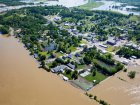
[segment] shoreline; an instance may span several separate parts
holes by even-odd
[[[118,72],[114,75],[110,77],[109,77],[102,81],[97,85],[93,87],[93,88],[88,91],[87,91],[88,93],[92,93],[93,95],[97,95],[97,97],[106,101],[110,104],[112,105],[116,105],[118,104],[114,104],[114,100],[112,103],[110,100],[111,97],[111,101],[113,96],[110,95],[114,92],[116,93],[114,94],[118,94],[117,97],[118,95],[117,103],[120,104],[122,103],[119,103],[120,98],[118,97],[120,97],[125,100],[125,99],[132,100],[130,101],[126,104],[127,103],[123,102],[124,104],[122,105],[126,105],[135,103],[136,102],[131,99],[135,98],[129,95],[137,94],[135,93],[137,92],[133,93],[130,91],[134,89],[131,89],[129,90],[128,86],[132,86],[134,81],[135,84],[135,80],[136,79],[132,80],[127,77],[127,73],[123,72],[124,71],[120,71]],[[85,95],[85,93],[86,91],[81,90],[80,88],[72,85],[71,83],[67,82],[65,83],[61,77],[57,75],[53,76],[55,75],[52,73],[47,72],[45,70],[41,69],[38,70],[42,70],[40,71],[45,72],[47,73],[44,73],[45,74],[52,75],[53,79],[54,77],[58,79],[70,88],[72,89],[73,88],[77,90],[81,94]],[[38,63],[34,57],[32,56],[30,56],[30,54],[29,50],[25,48],[23,43],[20,41],[18,40],[20,39],[13,37],[15,36],[11,36],[7,38],[13,38],[17,41],[19,45],[23,47],[24,51],[25,49],[27,53],[29,58],[31,58],[35,63],[36,69],[38,69],[38,64]],[[117,83],[114,84],[119,84],[118,88],[113,86],[117,86],[113,84],[113,81]],[[122,81],[118,78],[122,76],[124,80],[125,80],[127,81]],[[128,66],[129,72],[131,68],[133,68],[132,64],[131,66]],[[140,67],[140,66],[135,66],[134,65],[135,69]],[[118,92],[117,93],[115,92],[119,90],[120,92],[120,89],[122,93]],[[105,88],[106,87],[110,88],[109,89],[109,90]],[[139,79],[137,75],[139,74],[136,75],[138,79]],[[137,70],[136,70],[137,72],[139,71]],[[127,87],[126,88],[126,89],[123,88]],[[105,95],[108,94],[107,96]],[[120,95],[121,93],[121,97]],[[139,84],[138,85],[139,87]],[[109,91],[110,90],[112,91]]]
[[[25,104],[32,105],[36,105],[34,104],[41,105],[47,105],[45,104],[54,105],[72,105],[70,104],[77,105],[97,105],[96,102],[95,102],[91,100],[87,97],[78,89],[72,86],[68,83],[66,83],[58,76],[51,73],[49,73],[44,70],[39,69],[37,63],[33,58],[32,56],[29,56],[29,51],[27,51],[24,47],[22,43],[18,42],[19,41],[12,36],[7,38],[2,38],[2,36],[0,36],[0,48],[2,52],[0,54],[0,59],[2,59],[0,63],[0,95],[1,93],[0,100],[0,104],[9,105],[27,105]]]

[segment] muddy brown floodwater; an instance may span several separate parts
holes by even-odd
[[[38,65],[35,59],[33,59],[30,55],[29,57],[29,53],[23,46],[23,44],[19,43],[16,38],[11,37],[5,38],[7,37],[0,36],[0,105],[97,105],[96,103],[85,96],[81,90],[75,88],[70,85],[69,83],[65,82],[55,75],[47,72],[40,69],[38,69]]]
[[[102,82],[101,83],[91,90],[90,89],[90,93],[95,94],[93,95],[98,95],[96,96],[100,99],[106,100],[105,101],[112,105],[140,105],[140,72],[139,74],[140,70],[140,66],[137,66],[133,65],[128,67],[128,72],[126,73],[122,71],[109,78]],[[137,72],[136,75],[135,79],[129,79],[127,75],[129,71],[135,71]],[[124,80],[121,80],[122,79]]]

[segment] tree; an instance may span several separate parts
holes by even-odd
[[[122,71],[127,72],[127,68],[126,68]]]
[[[57,62],[55,61],[54,61],[51,66],[52,68],[56,66],[57,66]]]
[[[44,60],[40,62],[42,63],[40,64],[43,69],[45,66],[45,61]]]
[[[96,76],[96,70],[93,70],[92,75],[92,76]]]
[[[8,34],[8,28],[3,26],[0,26],[0,32],[3,34]]]
[[[71,74],[71,70],[67,69],[65,71],[66,74]]]
[[[75,70],[72,74],[72,78],[75,79],[79,78],[78,77],[78,72]]]
[[[40,56],[40,61],[42,61],[46,59],[46,55],[40,55],[39,58]]]
[[[94,100],[97,100],[97,96],[94,96]]]
[[[136,72],[134,71],[130,71],[128,74],[128,76],[131,78],[129,79],[134,79],[136,74]]]

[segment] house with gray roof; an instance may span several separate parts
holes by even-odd
[[[56,67],[51,69],[51,72],[56,73],[60,72],[64,72],[64,69],[68,67],[65,65],[59,65],[61,66],[56,66]]]

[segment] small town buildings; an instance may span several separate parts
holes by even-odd
[[[123,60],[122,63],[126,65],[128,65],[129,61],[127,60]]]
[[[54,21],[60,21],[61,19],[61,17],[59,16],[55,16],[54,19]]]
[[[135,56],[131,56],[132,59],[137,59],[137,57]]]
[[[36,59],[38,58],[38,54],[35,53],[34,56],[35,60]]]
[[[85,72],[85,70],[81,69],[80,69],[76,71],[79,73],[77,74],[81,74]]]
[[[107,44],[112,45],[116,45],[116,40],[112,39],[109,39],[107,42]]]
[[[85,45],[87,44],[81,44],[78,46],[83,47],[87,46]]]
[[[76,52],[75,57],[80,57],[81,56],[78,52],[77,54]]]
[[[68,67],[65,65],[59,65],[61,66],[56,66],[56,67],[51,69],[51,72],[56,73],[60,72],[64,72],[64,69]]]
[[[68,58],[72,59],[73,55],[71,53],[70,55],[69,53]]]
[[[56,49],[56,45],[55,42],[54,42],[50,43],[50,44],[45,46],[45,51],[49,51],[54,50]]]
[[[105,48],[107,48],[109,46],[101,44],[98,46]]]
[[[66,65],[68,66],[68,67],[72,69],[73,72],[75,68],[75,65],[74,65],[70,63]]]
[[[100,49],[101,53],[105,54],[106,52],[107,54],[107,51],[103,49]]]

